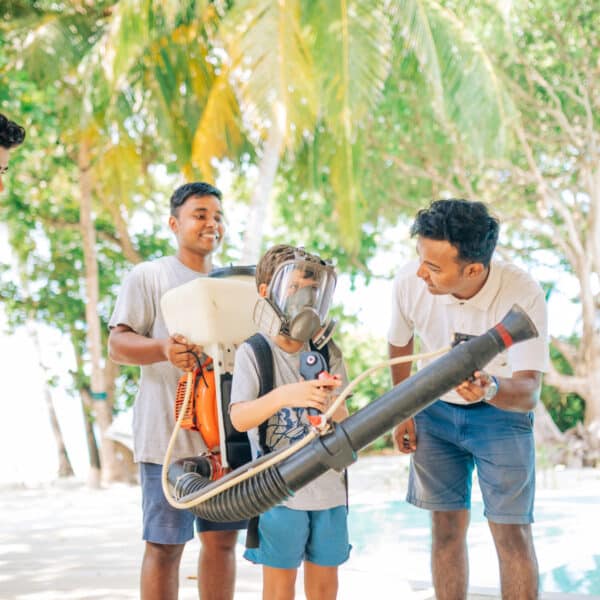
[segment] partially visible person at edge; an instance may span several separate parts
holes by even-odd
[[[532,534],[535,481],[535,454],[532,411],[539,397],[542,374],[548,367],[547,316],[543,290],[528,274],[514,265],[491,260],[498,239],[499,223],[483,203],[452,199],[436,201],[418,213],[410,231],[417,239],[418,259],[400,269],[394,280],[391,322],[388,337],[390,358],[413,354],[414,335],[420,337],[422,352],[433,351],[451,344],[454,333],[480,335],[500,321],[516,302],[521,306],[537,327],[539,337],[514,345],[496,357],[486,368],[416,415],[395,428],[394,439],[400,451],[411,455],[407,501],[432,513],[432,577],[437,600],[466,600],[468,584],[468,555],[466,539],[470,516],[472,473],[476,466],[486,515],[498,556],[503,600],[530,600],[538,597],[538,569]],[[411,364],[392,366],[394,385],[410,376]]]
[[[224,222],[220,191],[207,183],[198,182],[181,185],[171,196],[169,226],[175,236],[178,248],[176,254],[136,265],[124,280],[110,322],[109,351],[111,359],[120,364],[141,365],[140,385],[134,406],[134,460],[140,463],[142,494],[144,554],[141,571],[141,600],[169,600],[178,598],[179,566],[185,543],[194,537],[194,524],[199,535],[201,546],[198,564],[198,581],[199,597],[203,600],[231,600],[234,596],[235,572],[235,547],[238,529],[244,529],[247,523],[214,523],[195,517],[191,512],[172,508],[164,497],[161,485],[161,469],[170,436],[174,427],[174,408],[177,383],[183,371],[195,369],[195,359],[188,351],[202,352],[202,348],[193,345],[181,335],[169,335],[160,308],[160,299],[166,291],[209,273],[213,269],[212,256],[224,236]],[[206,448],[198,432],[181,430],[178,435],[173,452],[173,460],[201,454]]]
[[[311,408],[326,412],[347,377],[341,353],[333,342],[328,342],[329,370],[335,376],[324,380],[304,380],[300,371],[301,352],[310,350],[309,341],[317,331],[303,327],[294,333],[297,323],[309,323],[301,314],[318,314],[324,324],[329,309],[335,285],[335,272],[320,257],[293,246],[282,244],[271,247],[259,261],[256,271],[258,295],[277,307],[278,314],[282,315],[282,326],[274,330],[259,332],[271,349],[273,364],[273,389],[261,394],[261,372],[253,349],[247,341],[236,351],[230,410],[232,424],[240,431],[248,431],[254,457],[287,448],[307,435],[311,428],[308,413]],[[249,547],[243,555],[249,560],[263,566],[263,600],[294,600],[297,569],[304,563],[304,587],[307,600],[335,600],[338,589],[338,567],[348,559],[350,550],[347,523],[347,498],[344,474],[331,469],[298,491],[290,498],[261,515],[258,524],[258,547]],[[335,422],[344,419],[348,414],[345,404],[341,405],[333,415]],[[312,325],[320,328],[319,322]]]
[[[4,115],[0,113],[0,193],[5,189],[2,180],[2,175],[7,173],[9,166],[9,157],[11,150],[23,143],[25,136],[25,129],[15,122],[10,120]]]

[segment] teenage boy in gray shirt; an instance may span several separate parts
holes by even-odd
[[[245,523],[213,523],[196,517],[189,511],[173,509],[164,497],[161,485],[162,463],[174,425],[174,410],[176,387],[182,372],[192,370],[196,365],[190,350],[200,353],[202,349],[189,343],[182,335],[169,336],[160,307],[160,300],[165,292],[212,271],[212,256],[225,233],[220,191],[207,183],[197,182],[183,185],[174,192],[170,200],[171,212],[168,225],[176,237],[178,249],[176,254],[136,265],[124,281],[110,322],[109,351],[111,359],[120,364],[141,365],[141,377],[134,408],[133,428],[135,461],[140,463],[143,517],[143,538],[146,543],[141,572],[141,600],[175,600],[178,595],[179,566],[185,543],[194,537],[194,521],[201,541],[198,569],[199,596],[203,600],[233,600],[235,569],[235,547],[238,529],[245,527]],[[173,460],[202,453],[206,448],[198,432],[181,430],[173,451]]]

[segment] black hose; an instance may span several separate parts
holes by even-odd
[[[314,440],[281,462],[190,509],[195,515],[214,521],[234,521],[255,516],[274,506],[329,469],[341,470],[356,460],[357,451],[370,443],[397,424],[415,415],[477,371],[482,369],[495,356],[511,345],[538,335],[536,328],[522,309],[515,305],[500,323],[482,335],[473,338],[454,347],[445,355],[426,366],[417,373],[334,427],[333,431]],[[221,483],[264,461],[264,457],[234,471],[216,483],[210,481],[206,475],[206,467],[200,458],[191,460],[199,461],[198,470],[202,472],[186,473],[182,460],[169,467],[168,478],[179,500],[184,503],[197,498]]]
[[[220,522],[247,519],[263,512],[289,497],[292,493],[281,477],[276,467],[270,467],[224,492],[191,509],[194,514],[211,521]],[[198,457],[194,459],[187,459],[175,463],[169,467],[169,482],[173,477],[175,482],[174,491],[176,499],[186,501],[201,491],[204,492],[206,487],[212,483],[206,476],[196,472],[186,472],[177,476],[177,469],[182,462],[196,461],[198,470],[204,470],[205,457]],[[222,484],[225,479],[220,479],[217,483]]]

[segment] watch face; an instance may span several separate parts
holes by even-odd
[[[484,398],[483,396],[484,401],[488,401],[494,398],[497,393],[498,389],[498,385],[495,379],[496,378],[492,378],[489,385],[487,387],[485,391]]]

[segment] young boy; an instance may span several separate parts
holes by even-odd
[[[300,353],[310,349],[309,341],[324,324],[335,285],[335,271],[318,257],[293,246],[278,245],[266,252],[257,265],[256,280],[262,306],[257,307],[260,328],[271,349],[273,361],[273,389],[261,396],[258,364],[254,351],[247,341],[236,351],[230,413],[233,426],[240,431],[248,431],[254,456],[289,446],[306,435],[310,429],[307,408],[313,408],[325,413],[332,401],[333,392],[347,380],[341,353],[333,343],[329,343],[329,371],[337,376],[326,380],[304,380],[300,374]],[[308,600],[332,600],[336,598],[338,586],[337,568],[348,559],[350,549],[347,526],[346,488],[343,474],[331,470],[301,489],[291,498],[260,516],[258,529],[259,547],[247,549],[244,557],[263,566],[263,600],[293,600],[298,566],[304,561],[305,594]],[[348,415],[346,407],[342,406],[336,412],[333,420],[341,420]],[[259,425],[265,422],[264,435],[259,435]]]

